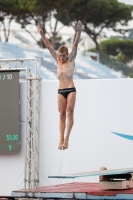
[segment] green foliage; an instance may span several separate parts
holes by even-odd
[[[119,49],[119,46],[120,42],[121,43],[120,39],[113,38],[113,39],[106,40],[101,42],[99,46],[100,46],[100,50],[103,52],[108,54],[109,55],[113,55],[114,56],[118,55],[119,51],[118,47]]]
[[[73,28],[76,24],[78,19],[80,19],[84,25],[84,31],[92,38],[96,45],[97,51],[99,48],[99,46],[97,41],[97,37],[100,36],[100,35],[104,28],[111,28],[116,31],[122,32],[122,30],[116,28],[117,23],[119,23],[122,25],[127,25],[127,22],[132,19],[132,6],[125,5],[124,3],[121,3],[116,0],[77,0],[74,5],[70,10],[66,10],[66,15],[68,17],[68,21],[66,20],[65,15],[65,14],[63,14],[61,19],[62,23],[69,25],[71,23],[73,24]]]
[[[119,62],[116,60],[112,58],[110,58],[110,56],[100,51],[99,54],[100,58],[100,62],[105,65],[109,67],[110,68],[112,68],[116,71],[122,71],[123,74],[132,78],[133,74],[133,68],[132,68],[128,66],[124,63],[119,61]]]
[[[126,63],[131,62],[129,61],[133,60],[133,40],[126,40],[114,39],[111,39],[104,41],[100,43],[100,50],[105,53],[109,55],[115,56],[116,58],[116,60]]]
[[[67,0],[69,1],[63,0],[55,0],[57,1],[49,0],[50,1],[44,0],[33,0],[31,4],[31,0],[19,0],[21,3],[21,7],[22,9],[26,9],[24,13],[24,15],[17,16],[16,21],[21,24],[22,28],[27,28],[25,27],[29,24],[32,24],[37,25],[38,21],[40,23],[44,33],[48,33],[49,35],[52,39],[52,44],[55,49],[58,41],[55,41],[55,38],[57,38],[58,32],[57,27],[58,23],[60,20],[60,16],[63,11],[63,7],[69,8],[76,0]],[[51,30],[50,33],[47,32],[46,27],[46,22],[49,22],[50,30]],[[54,16],[56,17],[56,21],[55,22],[54,27],[53,27],[51,22],[53,17]],[[38,42],[36,42],[40,45],[42,45],[40,40],[39,44]],[[35,39],[32,33],[30,33],[34,39]],[[56,42],[56,46],[55,44]]]
[[[129,58],[125,55],[121,53],[120,55],[119,53],[116,59],[116,60],[121,62],[126,63],[130,62],[131,59]]]
[[[99,50],[99,45],[97,39],[101,34],[104,28],[111,28],[116,31],[123,32],[125,31],[121,29],[116,29],[117,23],[119,23],[122,25],[127,25],[128,21],[132,19],[132,13],[133,7],[119,2],[116,0],[59,0],[55,0],[57,1],[51,0],[0,0],[0,10],[3,14],[0,17],[0,23],[2,23],[5,16],[13,15],[12,19],[16,19],[17,22],[21,24],[22,28],[25,28],[28,24],[32,24],[36,25],[39,21],[45,33],[46,32],[45,25],[49,18],[51,11],[55,11],[55,18],[59,21],[68,26],[72,25],[74,29],[79,19],[80,19],[84,25],[84,31],[92,38],[96,45],[97,50]],[[55,22],[55,30],[57,24]],[[57,35],[57,32],[54,34]]]
[[[92,48],[87,51],[93,52],[96,52],[96,48]]]
[[[133,78],[133,72],[129,72],[127,75],[131,78]]]

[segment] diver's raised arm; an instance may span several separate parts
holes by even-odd
[[[77,26],[76,30],[77,30],[75,39],[73,45],[72,50],[70,54],[70,61],[74,60],[76,57],[77,53],[77,49],[80,38],[81,33],[82,29],[82,24],[80,20],[79,19]]]
[[[38,31],[40,34],[44,43],[48,49],[51,55],[56,59],[57,58],[57,54],[54,49],[52,45],[49,41],[45,36],[41,27],[39,23],[38,22],[37,28],[38,26]]]

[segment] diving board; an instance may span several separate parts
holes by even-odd
[[[79,173],[65,174],[52,176],[48,176],[48,178],[65,178],[63,179],[68,178],[78,178],[82,177],[95,176],[109,175],[116,174],[132,173],[133,173],[133,168],[125,168],[123,169],[115,169],[109,170],[95,171],[85,172]]]

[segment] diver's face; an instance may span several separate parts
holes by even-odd
[[[64,52],[60,52],[59,54],[59,58],[62,63],[63,63],[64,61],[65,63],[68,58],[68,54],[65,50]]]

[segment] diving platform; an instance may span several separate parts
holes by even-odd
[[[107,191],[100,189],[99,183],[94,183],[72,182],[74,183],[70,183],[55,185],[48,186],[36,188],[25,190],[12,191],[12,195],[11,193],[12,198],[36,198],[40,198],[45,199],[43,198],[50,199],[91,199],[102,200],[111,199],[109,200],[123,199],[121,200],[133,199],[133,187],[132,189],[118,190],[109,190]]]
[[[76,178],[90,176],[97,176],[102,177],[100,176],[106,177],[105,181],[102,181],[99,179],[99,183],[83,182],[74,182],[70,183],[53,185],[35,188],[29,189],[18,190],[12,191],[12,195],[11,193],[12,198],[27,198],[58,199],[100,199],[112,199],[110,200],[117,199],[122,199],[124,200],[129,199],[133,199],[133,181],[132,176],[133,168],[127,168],[123,169],[119,169],[96,171],[80,173],[62,175],[54,176],[49,176],[49,178]],[[119,179],[118,181],[114,180],[112,179]],[[113,190],[111,189],[109,188],[113,188]]]

